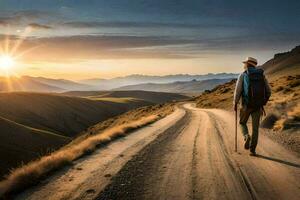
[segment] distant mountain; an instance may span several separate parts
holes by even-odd
[[[159,76],[133,75],[122,77],[115,78],[111,79],[91,79],[78,82],[62,79],[54,79],[42,77],[33,77],[29,76],[15,77],[0,77],[0,91],[4,92],[11,91],[18,91],[41,92],[55,92],[78,91],[90,91],[109,90],[120,87],[130,85],[140,84],[147,83],[169,83],[179,81],[203,80],[212,79],[222,79],[233,78],[237,76],[236,74],[219,73],[221,74],[194,75],[182,74],[177,75]]]
[[[228,73],[223,73],[215,74],[209,73],[211,74],[202,75],[198,75],[180,74],[174,75],[158,76],[140,75],[136,74],[122,77],[119,77],[111,79],[92,79],[84,80],[80,81],[80,83],[92,85],[98,89],[96,90],[108,90],[117,88],[130,85],[133,85],[149,83],[169,83],[181,81],[189,81],[196,80],[198,81],[212,79],[225,79],[236,78],[238,74]]]
[[[288,52],[281,53],[275,54],[273,58],[264,64],[263,63],[262,67],[265,71],[265,72],[268,76],[277,78],[278,77],[286,75],[291,75],[300,74],[300,46],[298,46]]]
[[[0,77],[0,91],[23,91],[42,92],[61,92],[65,90],[61,88],[56,86],[46,84],[33,79],[30,77],[19,77],[21,78],[15,77],[10,77],[8,78],[4,77]]]
[[[4,77],[0,77],[0,91],[5,91],[3,92],[12,91],[18,91],[39,92],[59,92],[75,90],[80,90],[84,91],[87,90],[91,90],[94,88],[91,86],[86,84],[78,83],[73,81],[62,79],[53,79],[41,77],[21,76],[23,77],[10,77],[8,78]]]
[[[222,84],[232,80],[232,78],[228,79],[228,78],[224,79],[211,79],[199,81],[195,80],[189,81],[181,81],[170,83],[165,83],[161,84],[153,83],[139,84],[135,85],[125,86],[115,89],[118,90],[128,90],[126,91],[133,90],[137,90],[152,91],[163,92],[184,93],[200,93],[206,90],[207,90],[211,89],[220,84]]]
[[[93,87],[91,86],[86,84],[78,83],[73,81],[62,79],[53,79],[42,77],[33,77],[27,76],[22,78],[27,78],[38,82],[44,84],[59,88],[66,91],[77,90],[89,90]]]

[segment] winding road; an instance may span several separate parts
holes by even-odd
[[[186,103],[179,106],[174,113],[146,127],[140,129],[98,150],[90,156],[79,159],[72,167],[64,168],[38,185],[18,195],[15,199],[100,199],[128,200],[141,199],[168,199],[172,200],[199,199],[300,199],[300,159],[294,154],[268,138],[261,133],[257,150],[258,156],[254,157],[249,156],[249,152],[243,149],[243,142],[240,132],[238,137],[239,141],[238,153],[234,152],[234,119],[232,114],[226,111],[214,109],[199,109],[194,107],[192,103]]]

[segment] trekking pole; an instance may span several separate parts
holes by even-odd
[[[235,152],[237,152],[237,110],[235,110]]]

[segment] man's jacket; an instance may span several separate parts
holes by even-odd
[[[249,80],[248,76],[246,72],[244,72],[240,74],[237,81],[234,94],[234,99],[233,103],[235,104],[239,104],[238,103],[242,96],[242,105],[244,106],[247,101],[248,96],[249,84]],[[264,77],[266,88],[267,97],[271,95],[271,89],[269,84],[266,78]],[[252,67],[247,70],[255,70],[255,67]]]

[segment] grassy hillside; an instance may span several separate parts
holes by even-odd
[[[173,93],[161,92],[142,91],[136,90],[132,90],[134,91],[74,91],[63,93],[64,95],[71,96],[83,97],[91,99],[100,99],[115,98],[119,98],[135,100],[145,101],[153,103],[163,103],[173,101],[186,99],[187,97],[183,95]]]
[[[208,79],[210,80],[196,81],[198,80],[188,81],[184,81],[160,84],[156,83],[150,83],[134,85],[131,85],[118,88],[115,90],[139,90],[150,91],[163,92],[184,93],[198,93],[198,94],[204,91],[204,90],[211,89],[220,84],[228,82],[228,81],[232,79]]]
[[[19,166],[21,162],[25,163],[40,156],[51,150],[56,149],[66,144],[77,136],[91,126],[117,116],[135,108],[152,105],[156,102],[170,101],[174,98],[177,99],[182,96],[171,95],[164,93],[154,93],[144,94],[147,92],[139,93],[130,93],[135,97],[124,97],[129,95],[127,94],[117,95],[107,94],[103,97],[93,96],[80,97],[57,94],[17,92],[5,93],[3,91],[0,95],[0,128],[1,132],[0,137],[0,160],[5,161],[0,163],[0,176],[7,172],[10,168]],[[144,97],[144,100],[134,98],[140,95]],[[145,99],[149,98],[149,102]]]
[[[279,77],[284,76],[300,74],[300,46],[295,47],[295,48],[288,52],[276,54],[273,59],[270,60],[264,64],[262,66],[268,76],[272,79],[279,78]]]
[[[47,131],[36,129],[26,126],[17,123],[7,119],[0,117],[0,125],[1,129],[0,140],[0,160],[1,158],[0,167],[0,175],[7,173],[8,169],[19,166],[21,161],[25,163],[45,153],[51,149],[55,149],[69,142],[70,138],[66,137]]]
[[[175,104],[168,103],[168,104],[162,104],[144,107],[135,109],[126,113],[99,123],[93,126],[79,137],[67,145],[60,149],[33,161],[14,170],[8,174],[7,178],[0,182],[0,196],[12,192],[20,191],[28,187],[37,183],[50,173],[66,165],[70,165],[75,160],[83,156],[92,152],[100,146],[108,143],[120,137],[127,135],[132,131],[155,121],[173,112]]]
[[[71,136],[98,122],[113,116],[118,115],[134,108],[152,104],[149,102],[135,102],[121,103],[109,101],[100,101],[102,100],[95,101],[84,98],[71,97],[51,94],[31,93],[0,93],[0,112],[2,117],[9,119],[15,122],[39,129],[50,131],[62,135]]]
[[[269,102],[266,107],[266,108],[270,110],[277,106],[277,104],[283,102],[294,105],[294,106],[299,103],[300,95],[300,75],[293,76],[284,76],[273,80],[270,83],[272,90],[272,95]],[[218,86],[211,90],[208,90],[195,99],[198,107],[205,108],[220,108],[229,110],[232,109],[233,101],[233,94],[236,82],[236,79],[229,82]]]
[[[197,97],[195,99],[197,106],[203,108],[214,108],[231,109],[232,107],[233,97],[233,93],[236,81],[236,79],[235,79],[231,81],[217,86],[213,89],[211,90],[207,90]]]

